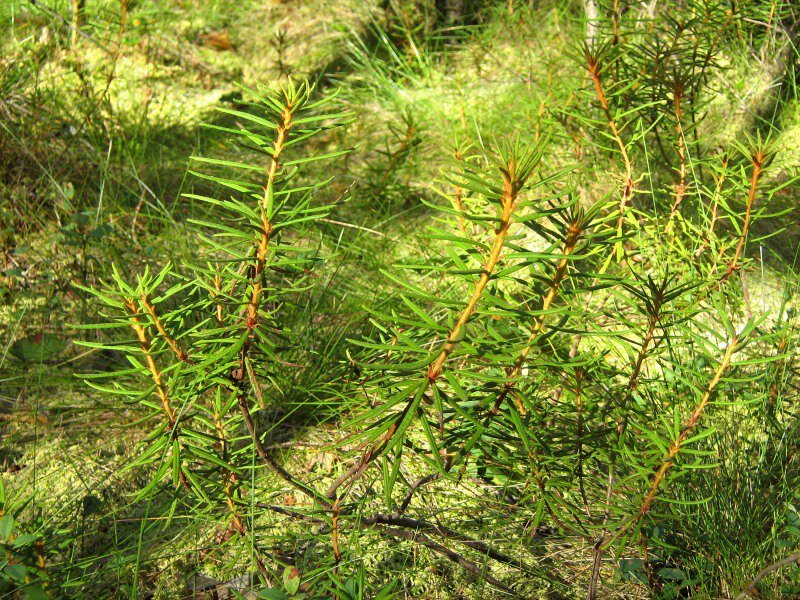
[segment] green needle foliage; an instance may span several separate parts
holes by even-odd
[[[319,286],[318,267],[337,253],[321,226],[332,220],[334,177],[318,176],[344,162],[346,125],[354,116],[308,82],[241,88],[248,100],[219,110],[224,116],[208,128],[232,137],[238,148],[224,157],[192,157],[195,173],[220,193],[183,195],[201,208],[190,221],[196,252],[192,262],[128,273],[116,266],[105,284],[81,289],[93,297],[95,337],[83,344],[121,358],[115,369],[84,376],[94,390],[134,406],[146,433],[138,442],[137,458],[124,468],[139,480],[130,504],[146,517],[124,541],[137,547],[134,562],[116,565],[134,598],[149,539],[170,535],[197,543],[187,570],[242,574],[267,598],[362,598],[431,597],[431,586],[405,574],[397,588],[392,568],[408,573],[427,565],[449,587],[452,569],[466,576],[470,597],[575,597],[575,580],[553,566],[551,534],[558,532],[591,566],[579,582],[580,594],[594,599],[604,585],[638,584],[654,598],[764,590],[760,570],[779,563],[799,543],[796,367],[797,317],[790,309],[792,287],[768,310],[747,288],[756,249],[775,233],[763,224],[780,213],[773,201],[792,181],[775,175],[780,155],[767,118],[747,137],[718,146],[703,134],[715,90],[724,79],[722,49],[735,42],[761,44],[749,24],[788,20],[789,3],[598,2],[584,41],[572,48],[572,78],[565,78],[566,98],[540,114],[535,135],[519,126],[515,136],[487,143],[479,131],[470,143],[457,144],[435,199],[425,198],[425,254],[408,253],[381,274],[397,293],[386,298],[361,289],[368,321],[345,332],[335,291]],[[355,63],[393,98],[408,78],[436,69],[408,30],[402,44],[377,31],[379,53],[356,43]],[[405,106],[401,125],[366,178],[370,202],[405,186],[403,170],[428,139],[413,111]],[[290,452],[296,407],[317,409],[300,417],[333,423],[320,450],[332,457],[322,471],[306,468]],[[3,512],[3,543],[32,564],[44,555],[35,536],[12,539],[14,516]],[[78,563],[65,569],[64,587],[88,577]],[[28,571],[14,568],[6,589],[17,590]],[[427,549],[424,561],[404,552],[413,545]],[[556,144],[575,145],[568,165]],[[410,66],[400,48],[420,56]]]
[[[195,162],[227,173],[197,172],[236,194],[225,199],[189,194],[190,198],[212,205],[215,220],[195,220],[207,249],[197,263],[180,272],[170,264],[156,274],[146,271],[130,283],[116,270],[109,286],[91,290],[108,320],[99,327],[125,329],[130,336],[118,342],[86,344],[124,354],[131,367],[90,376],[89,383],[98,390],[137,402],[150,411],[151,430],[132,469],[152,467],[152,478],[136,497],[139,501],[163,492],[165,483],[184,491],[205,516],[229,525],[223,537],[252,535],[252,512],[241,486],[251,484],[254,459],[293,489],[329,505],[313,488],[293,478],[265,448],[254,413],[267,407],[260,381],[268,381],[279,390],[283,384],[281,351],[295,343],[293,332],[281,324],[281,310],[310,288],[316,252],[304,245],[304,234],[314,222],[326,216],[331,206],[313,204],[313,193],[331,181],[298,181],[303,166],[315,161],[336,158],[348,150],[340,150],[308,157],[293,152],[296,145],[340,124],[346,116],[332,104],[333,98],[313,99],[314,86],[290,82],[276,89],[264,86],[244,90],[253,100],[247,110],[220,109],[245,123],[237,128],[225,128],[245,147],[266,158],[267,166],[196,156]],[[265,580],[272,581],[260,549],[252,545],[252,558]],[[262,179],[256,182],[242,175],[260,171]]]

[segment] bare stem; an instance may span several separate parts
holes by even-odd
[[[760,597],[757,593],[753,594],[756,590],[757,584],[769,574],[782,568],[800,562],[800,553],[795,553],[770,565],[765,568],[751,581],[745,585],[740,593],[736,596],[736,600],[744,600],[749,596]]]

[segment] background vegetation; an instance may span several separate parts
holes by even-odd
[[[453,1],[7,0],[0,4],[3,54],[0,58],[0,394],[2,482],[0,489],[0,591],[5,597],[175,597],[358,598],[791,597],[800,594],[797,347],[798,185],[800,122],[797,80],[799,14],[790,0]]]

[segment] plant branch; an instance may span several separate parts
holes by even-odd
[[[407,401],[403,409],[383,436],[366,450],[360,460],[334,482],[325,493],[328,498],[334,498],[339,487],[348,481],[355,481],[383,451],[392,440],[409,412],[416,398],[426,393],[428,389],[442,374],[445,362],[463,338],[463,330],[473,314],[482,295],[496,268],[505,244],[506,238],[512,223],[512,217],[518,196],[524,182],[518,178],[516,162],[512,159],[507,170],[503,170],[504,180],[503,192],[500,197],[501,211],[499,224],[495,231],[495,238],[490,251],[484,261],[482,272],[474,286],[470,297],[449,333],[441,350],[428,368],[422,388]]]
[[[587,599],[594,600],[602,553],[610,542],[631,529],[649,511],[667,471],[673,464],[683,445],[696,427],[715,390],[731,363],[732,356],[739,347],[740,341],[736,335],[730,341],[722,358],[700,401],[690,416],[685,422],[678,437],[672,442],[659,467],[652,476],[648,492],[636,513],[610,534],[604,532],[597,540],[594,546],[594,562]]]
[[[739,340],[735,335],[729,343],[720,363],[705,391],[700,401],[691,415],[684,424],[680,434],[672,443],[661,464],[652,479],[650,489],[640,509],[642,515],[648,512],[658,489],[667,471],[674,463],[676,457],[683,445],[697,425],[717,386],[730,365],[732,357],[739,345]]]
[[[161,403],[163,412],[167,418],[169,428],[174,430],[176,425],[176,414],[170,402],[168,389],[166,385],[163,381],[163,376],[152,355],[152,345],[150,340],[147,335],[146,327],[139,318],[141,314],[135,301],[131,298],[125,298],[124,303],[130,314],[131,318],[131,327],[135,333],[152,379],[156,389],[156,393]]]
[[[410,530],[387,526],[380,529],[381,533],[419,543],[435,552],[444,556],[474,575],[515,598],[519,598],[521,596],[490,574],[487,571],[457,552],[439,543],[432,540],[423,534]]]
[[[257,327],[259,320],[258,314],[261,304],[268,257],[273,229],[272,219],[274,208],[275,182],[280,165],[279,161],[287,140],[287,134],[293,124],[294,101],[288,98],[281,114],[282,121],[277,126],[277,131],[269,166],[267,170],[267,179],[261,204],[261,233],[255,249],[256,253],[252,270],[250,298],[246,305],[244,322],[249,334],[242,347],[239,357],[239,366],[231,372],[230,377],[237,391],[237,403],[256,450],[261,460],[286,482],[312,499],[319,502],[326,508],[330,508],[331,504],[313,489],[297,480],[271,457],[264,447],[257,433],[248,403],[248,359],[252,344],[253,330]]]
[[[597,58],[588,52],[586,56],[588,70],[595,89],[595,93],[605,116],[608,126],[621,154],[625,170],[624,177],[624,186],[619,205],[619,214],[617,226],[618,234],[621,234],[626,208],[634,192],[633,169],[633,164],[621,135],[621,131],[611,111],[601,78],[601,64]]]
[[[159,333],[165,341],[170,349],[176,356],[180,360],[189,364],[193,364],[188,355],[167,332],[161,320],[156,313],[155,307],[149,300],[146,294],[141,294],[141,300],[142,304],[149,315],[154,325]]]
[[[758,594],[751,594],[756,591],[757,584],[769,574],[787,566],[800,562],[800,553],[795,553],[768,566],[761,570],[755,578],[743,587],[741,592],[737,595],[736,600],[744,600],[749,596],[758,597]]]

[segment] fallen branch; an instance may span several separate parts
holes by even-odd
[[[481,578],[491,585],[515,598],[522,598],[519,594],[488,573],[487,570],[470,561],[460,554],[432,540],[423,534],[411,530],[389,527],[380,529],[382,534],[396,537],[416,542],[421,544],[439,554],[443,555],[451,561],[457,564],[477,577]]]
[[[800,552],[791,555],[772,564],[764,568],[755,578],[742,588],[740,594],[736,596],[736,600],[744,600],[749,596],[759,597],[751,592],[755,592],[755,586],[769,574],[784,567],[800,562]]]

